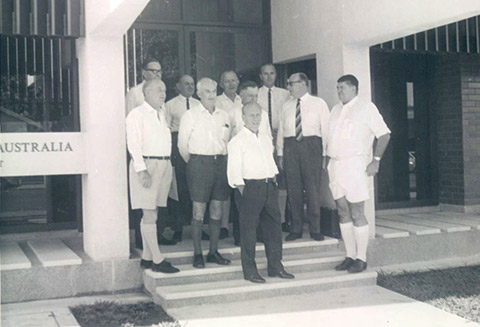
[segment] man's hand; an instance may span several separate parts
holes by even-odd
[[[283,160],[283,156],[277,156],[277,163],[280,170],[284,170]]]
[[[151,184],[152,184],[152,180],[150,175],[147,170],[145,170],[138,172],[138,173],[142,186],[146,188],[150,188]]]
[[[237,186],[237,188],[242,196],[243,196],[243,191],[245,186],[243,185],[239,185],[241,186]]]
[[[325,169],[323,170],[327,169],[330,158],[331,157],[325,156],[323,156],[322,165],[322,169]]]
[[[367,167],[366,171],[368,176],[373,176],[378,173],[379,169],[380,161],[374,160],[372,160]]]

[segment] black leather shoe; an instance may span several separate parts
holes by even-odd
[[[316,241],[322,241],[326,238],[323,237],[325,236],[320,233],[310,233],[311,238]]]
[[[224,258],[220,255],[218,251],[217,251],[213,254],[208,254],[207,257],[207,262],[210,263],[216,263],[220,265],[228,265],[232,262],[228,259]]]
[[[147,260],[141,259],[140,263],[140,267],[143,269],[150,269],[152,267],[153,261],[151,260]]]
[[[346,257],[343,262],[335,266],[335,270],[339,271],[348,270],[350,267],[355,261],[355,260],[349,257]]]
[[[222,240],[228,237],[229,233],[227,228],[221,228],[219,236],[219,239]]]
[[[287,222],[283,222],[282,225],[282,232],[288,232],[286,233],[290,232],[290,228],[288,223]]]
[[[177,242],[177,243],[182,241],[182,233],[181,231],[178,231],[174,232],[174,233],[172,237],[172,241]]]
[[[158,264],[152,263],[152,271],[156,272],[169,273],[176,273],[180,271],[179,269],[171,265],[171,263],[166,260],[163,260],[162,262]]]
[[[295,277],[294,275],[289,273],[284,270],[281,270],[281,271],[274,273],[269,272],[268,275],[270,277],[278,277],[284,279],[294,279]]]
[[[299,239],[303,238],[302,237],[302,234],[295,233],[291,233],[286,236],[285,241],[293,241]]]
[[[208,234],[203,231],[202,232],[201,240],[208,240],[210,239]]]
[[[352,265],[348,268],[348,272],[351,273],[358,273],[364,271],[367,267],[367,263],[359,259],[356,259]]]
[[[193,258],[193,267],[198,268],[205,268],[205,264],[204,262],[203,255],[201,254],[195,254]]]
[[[174,241],[172,240],[170,240],[162,236],[159,236],[158,239],[158,243],[159,245],[163,245],[172,246],[178,244]]]
[[[254,274],[248,278],[246,276],[244,279],[251,282],[256,283],[264,283],[267,281],[257,273],[258,274]]]

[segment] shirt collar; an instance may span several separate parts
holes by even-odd
[[[343,105],[344,108],[349,108],[353,106],[357,101],[358,100],[358,96],[356,96],[346,104]]]
[[[257,131],[257,134],[254,133],[246,127],[244,125],[243,127],[243,132],[247,134],[249,136],[258,137],[260,135],[260,131]]]
[[[308,92],[306,93],[301,97],[299,98],[302,102],[305,101],[309,96],[310,98],[310,95]]]
[[[195,107],[200,109],[197,110],[200,110],[201,113],[206,113],[210,115],[210,112],[205,108],[201,102],[199,102],[199,105]],[[212,115],[219,111],[219,110],[216,106],[214,110],[212,113]]]
[[[225,99],[223,100],[227,100],[231,102],[233,101],[225,94],[225,93],[224,91],[221,96]],[[237,94],[236,93],[233,103],[236,103],[237,101],[241,101],[241,99],[239,95]]]
[[[155,112],[156,114],[157,110],[150,105],[147,101],[144,101],[144,107],[145,107],[147,111],[151,112]]]
[[[272,90],[272,93],[276,88],[276,86],[275,85],[270,88],[269,88],[264,85],[260,88],[263,89],[267,92],[270,90]]]

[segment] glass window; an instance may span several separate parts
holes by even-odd
[[[43,230],[75,228],[80,225],[81,215],[81,175],[57,175],[53,176],[34,176],[0,177],[0,229],[2,233],[21,232],[39,231]]]
[[[50,132],[54,131],[75,132],[80,130],[77,99],[78,90],[77,71],[75,57],[75,40],[63,38],[27,37],[15,37],[0,35],[1,58],[0,71],[1,75],[0,86],[0,132],[4,133],[25,132]]]

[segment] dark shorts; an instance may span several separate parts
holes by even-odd
[[[205,203],[211,200],[226,201],[229,197],[231,190],[228,184],[227,175],[227,155],[207,156],[191,154],[187,166],[187,181],[190,194],[192,201],[196,202]]]

